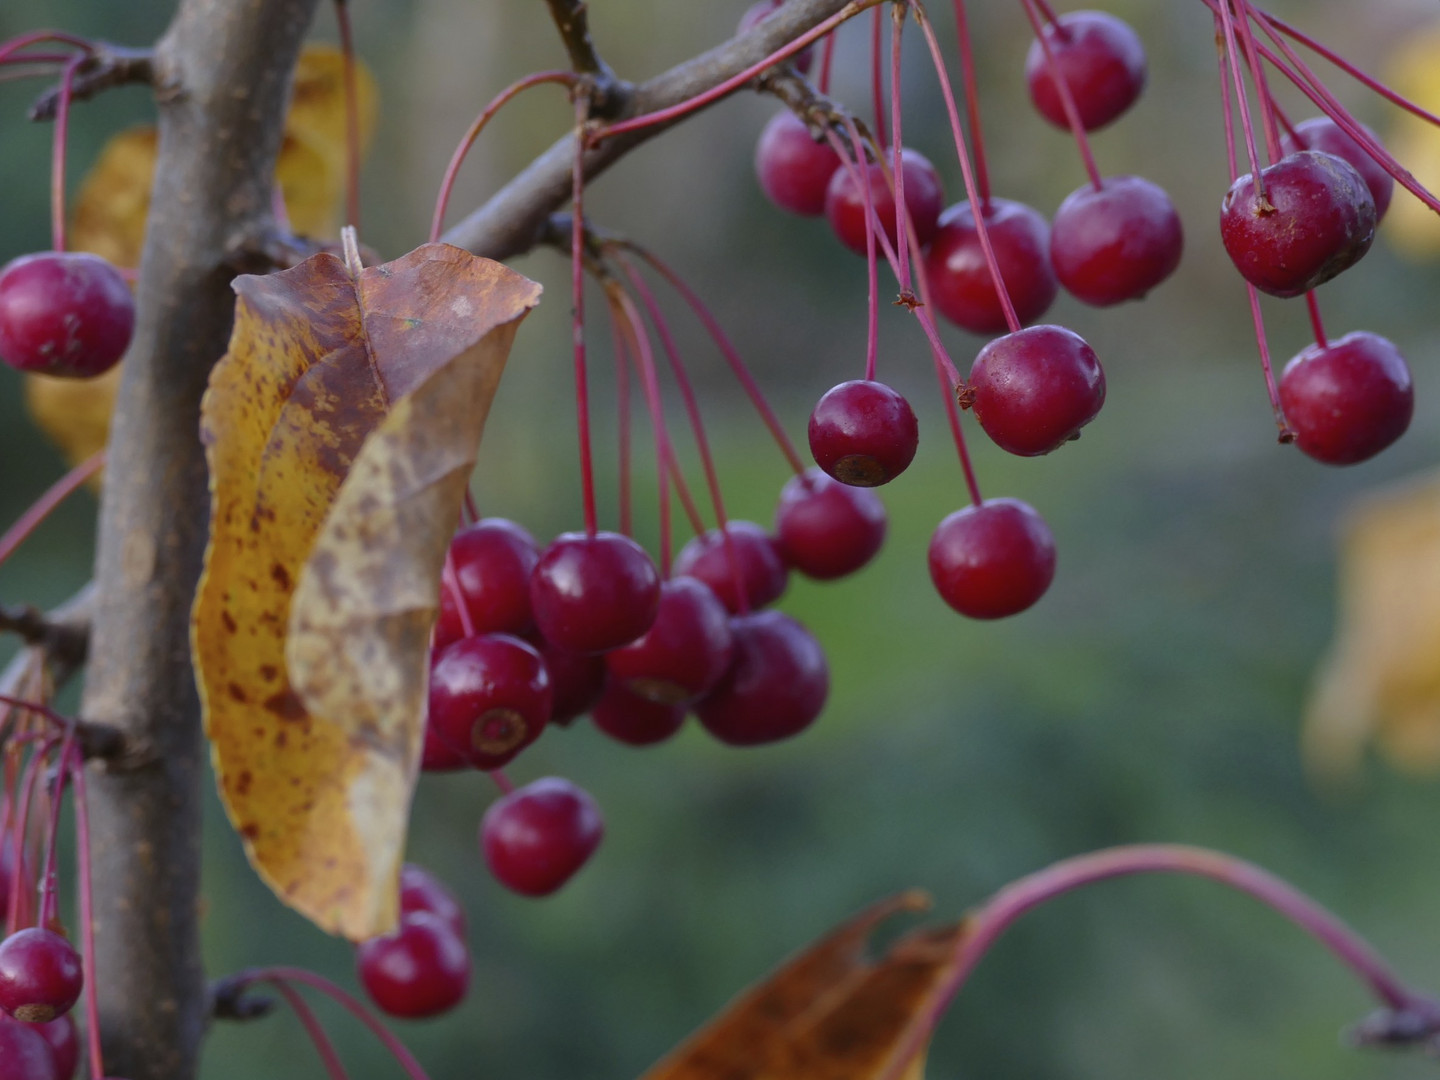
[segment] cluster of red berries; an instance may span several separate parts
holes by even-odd
[[[120,360],[129,345],[134,328],[134,305],[130,289],[119,271],[106,260],[91,254],[53,251],[21,256],[0,269],[0,360],[21,371],[64,377],[85,378],[100,375]]]

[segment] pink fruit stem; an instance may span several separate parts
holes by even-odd
[[[1090,182],[1096,191],[1101,191],[1103,187],[1102,180],[1070,86],[1054,55],[1054,51],[1033,0],[1020,0],[1043,52],[1051,79],[1061,100],[1062,107]]]
[[[906,8],[898,3],[892,9],[893,22],[891,37],[891,127],[894,136],[891,149],[897,238],[897,257],[900,273],[900,287],[902,294],[912,292],[909,242],[913,230],[905,194],[905,183],[902,154],[903,142],[901,122],[902,109],[901,46]]]
[[[1440,126],[1440,116],[1425,109],[1351,63],[1338,53],[1278,17],[1251,5],[1262,21],[1262,27],[1269,33],[1269,28],[1273,28],[1310,49],[1374,92],[1404,110],[1433,125]]]
[[[1054,10],[1046,0],[1037,0],[1037,4],[1046,21],[1055,31],[1057,36],[1063,41],[1069,41],[1069,28],[1062,23]]]
[[[1215,36],[1219,69],[1219,87],[1226,154],[1229,179],[1232,185],[1239,178],[1239,170],[1237,152],[1235,147],[1233,110],[1229,78],[1228,51],[1224,43],[1223,29],[1218,11],[1211,7],[1214,16]]]
[[[477,505],[473,493],[467,486],[464,496],[463,510],[467,523],[474,523],[479,520],[479,516]]]
[[[29,536],[63,501],[103,467],[105,460],[105,451],[101,450],[70,470],[44,493],[0,538],[0,564],[4,563]]]
[[[287,1003],[315,1047],[331,1080],[349,1080],[346,1071],[333,1044],[313,1011],[299,993],[282,980],[274,978],[271,983]]]
[[[583,202],[584,178],[583,163],[588,106],[588,100],[584,94],[577,94],[575,104],[576,123],[575,152],[572,165],[572,214],[571,237],[572,333],[574,351],[574,372],[584,514],[587,535],[594,537],[599,530],[594,485],[592,451],[590,430],[583,301],[584,271],[583,253],[584,233]]]
[[[872,13],[871,42],[871,89],[876,139],[882,148],[889,144],[885,118],[885,100],[883,80],[883,9],[877,6]]]
[[[75,807],[76,848],[79,910],[81,926],[82,965],[84,973],[84,1003],[89,1060],[92,1078],[105,1076],[101,1049],[94,923],[93,882],[91,870],[91,844],[89,826],[87,785],[83,760],[72,763],[71,770]]]
[[[966,105],[967,119],[971,140],[971,150],[974,160],[976,183],[980,199],[979,206],[982,213],[988,213],[991,205],[991,193],[979,107],[979,92],[965,0],[953,0],[953,4]]]
[[[566,70],[548,70],[525,76],[504,89],[485,107],[470,127],[452,155],[441,183],[432,220],[429,242],[437,242],[442,232],[442,225],[458,172],[472,146],[486,125],[500,109],[523,90],[546,83],[556,83],[572,88],[578,79],[573,72]]]
[[[1257,290],[1255,286],[1246,281],[1246,287],[1262,365],[1262,369],[1276,424],[1284,441],[1288,431],[1280,403]]]
[[[878,361],[879,313],[879,293],[876,245],[877,230],[869,225],[873,221],[878,221],[875,208],[871,171],[868,165],[862,164],[858,171],[862,181],[863,210],[866,222],[867,302],[867,329],[865,379],[871,381],[875,380]],[[857,145],[854,149],[859,161],[864,162],[861,148]],[[898,254],[891,264],[898,263]],[[884,236],[883,229],[878,233]]]
[[[352,1014],[382,1042],[411,1080],[430,1080],[421,1065],[399,1039],[379,1022],[359,1000],[326,978],[308,970],[283,966],[250,969],[235,976],[235,985],[240,986],[262,981],[273,983],[282,980],[311,987],[325,994]]]
[[[818,87],[821,93],[828,95],[830,87],[834,56],[836,47],[836,36],[832,34],[825,38],[822,54]]]
[[[613,298],[608,304],[611,316],[612,350],[614,356],[617,404],[619,488],[619,513],[620,531],[626,535],[633,535],[633,470],[630,366],[631,360]]]
[[[1317,345],[1322,349],[1329,348],[1316,293],[1313,289],[1306,292],[1306,299],[1309,316]]]
[[[466,597],[460,587],[454,561],[453,548],[447,547],[442,573],[443,586],[449,591],[452,600],[456,607],[461,624],[464,637],[469,638],[475,636],[475,627]]]
[[[645,281],[626,260],[620,259],[620,263],[645,308],[659,336],[681,395],[701,459],[713,509],[736,591],[738,614],[745,614],[749,611],[743,576],[733,538],[728,531],[727,518],[717,472],[696,395],[662,311]]]
[[[489,770],[485,770],[487,774],[500,790],[503,795],[509,795],[515,790],[515,786],[503,769],[499,768]]]
[[[1201,848],[1168,844],[1141,844],[1113,848],[1064,860],[1005,886],[968,917],[968,931],[959,948],[957,965],[895,1060],[907,1064],[923,1046],[942,1014],[994,943],[1023,915],[1057,897],[1095,883],[1124,876],[1155,873],[1175,873],[1207,878],[1258,900],[1304,931],[1352,971],[1387,1009],[1410,1012],[1429,1020],[1440,1019],[1440,1003],[1407,988],[1375,949],[1337,917],[1291,885],[1255,865],[1226,854]],[[894,1068],[884,1080],[892,1080],[903,1071],[903,1065]]]
[[[58,919],[57,863],[58,857],[58,837],[64,789],[76,747],[72,725],[60,745],[58,756],[58,770],[53,793],[50,802],[46,849],[44,857],[38,925],[48,927]]]
[[[1275,116],[1286,133],[1298,148],[1306,148],[1307,144],[1304,138],[1297,130],[1285,111],[1273,97],[1269,101]]]
[[[358,230],[360,219],[360,142],[359,97],[354,45],[348,0],[333,0],[342,53],[346,131],[346,209],[347,223]]]
[[[661,110],[627,119],[601,128],[592,135],[589,141],[593,145],[617,135],[651,126],[669,123],[723,98],[751,81],[756,76],[780,61],[793,56],[849,19],[885,0],[852,0],[844,8],[759,62],[702,94]]]
[[[13,57],[16,62],[25,62],[25,58],[16,56],[22,50],[41,43],[54,43],[71,46],[80,50],[87,55],[94,51],[94,42],[55,30],[38,30],[9,40],[0,45],[0,63],[10,62]]]
[[[983,500],[973,465],[963,433],[955,391],[961,383],[951,362],[940,338],[934,322],[927,312],[917,308],[914,313],[929,342],[948,422],[960,461],[965,482],[973,505],[980,506]]]
[[[635,254],[653,268],[678,292],[695,313],[723,356],[734,375],[796,474],[803,473],[805,467],[774,411],[766,400],[756,380],[717,320],[700,298],[669,266],[648,250],[637,247],[629,247]]]
[[[16,870],[11,881],[5,930],[7,937],[21,927],[30,923],[30,897],[25,889],[25,839],[30,809],[34,800],[41,770],[45,758],[58,740],[51,738],[43,741],[34,748],[23,773],[17,790],[21,793],[16,814],[11,827],[11,846],[16,858]]]
[[[916,2],[914,10],[917,20],[925,37],[935,71],[940,83],[949,118],[956,150],[968,199],[972,208],[980,206],[981,202],[962,131],[959,114],[939,43],[923,6]],[[978,239],[1009,330],[1012,334],[1022,327],[1002,277],[983,213],[976,213],[974,217]]]
[[[1229,6],[1229,0],[1220,0],[1211,7],[1218,11],[1223,36],[1226,44],[1225,57],[1239,107],[1243,136],[1252,176],[1258,206],[1263,210],[1268,204],[1247,95],[1240,66],[1234,25]]]
[[[1283,156],[1273,100],[1258,52],[1250,21],[1256,17],[1248,0],[1231,0],[1238,16],[1238,29],[1243,51],[1250,70],[1252,82],[1256,90],[1266,141],[1269,161],[1273,164]]]
[[[52,149],[51,201],[52,225],[52,246],[56,252],[66,251],[65,203],[66,150],[73,82],[76,72],[85,58],[83,54],[68,61],[63,70],[54,127]]]

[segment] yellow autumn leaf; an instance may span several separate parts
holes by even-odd
[[[485,415],[518,322],[538,300],[539,286],[502,266],[434,243],[353,278],[342,261],[323,253],[284,273],[237,279],[237,320],[229,351],[214,370],[201,413],[211,475],[211,535],[192,622],[195,664],[221,797],[254,866],[279,896],[325,929],[358,940],[389,930],[396,916],[396,885],[421,744],[429,630],[436,614],[440,569],[474,460]]]
[[[922,910],[929,905],[923,896],[911,892],[872,907],[830,933],[734,1001],[726,1010],[649,1071],[640,1080],[923,1080],[925,1050],[938,1013],[946,1003],[969,925],[964,921],[911,932],[897,940],[880,957],[867,957],[868,942],[879,923],[898,912]]]
[[[1390,59],[1382,76],[1400,94],[1430,111],[1440,113],[1440,25],[1412,35]],[[1400,254],[1420,262],[1440,256],[1440,216],[1397,185],[1396,195],[1381,227],[1381,233]],[[1384,134],[1387,148],[1428,191],[1440,193],[1440,129],[1403,110],[1397,113]]]
[[[1440,771],[1440,477],[1432,477],[1372,498],[1353,512],[1345,528],[1340,571],[1340,610],[1334,642],[1318,673],[1305,718],[1304,748],[1308,765],[1322,778],[1341,778],[1353,771],[1371,740],[1399,769],[1428,775]]]

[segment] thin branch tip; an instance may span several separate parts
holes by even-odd
[[[70,95],[72,101],[89,99],[109,89],[124,85],[147,85],[163,90],[157,83],[153,49],[134,48],[101,42],[79,63],[72,81]],[[46,91],[31,105],[28,116],[34,122],[53,121],[57,115],[62,91],[58,86]]]

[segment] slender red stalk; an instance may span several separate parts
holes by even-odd
[[[68,138],[69,118],[74,76],[86,57],[78,56],[68,61],[63,70],[54,127],[52,147],[51,203],[52,223],[52,245],[56,252],[66,251],[65,200],[66,149]]]
[[[270,983],[285,1000],[315,1047],[331,1080],[348,1080],[347,1074],[335,1048],[315,1014],[299,993],[282,980],[273,978]]]
[[[939,383],[948,423],[961,465],[965,482],[972,504],[979,507],[983,499],[962,429],[956,394],[960,381],[944,347],[932,318],[920,309],[916,309],[915,314],[930,343],[935,372]]]
[[[348,0],[334,0],[334,5],[342,52],[344,91],[345,95],[347,168],[346,211],[347,223],[358,230],[360,221],[360,157],[361,159],[358,80]]]
[[[6,935],[12,934],[23,925],[29,925],[31,915],[30,906],[31,897],[25,894],[26,876],[25,870],[26,856],[25,841],[30,809],[33,803],[44,760],[57,741],[48,738],[36,746],[27,762],[17,790],[21,792],[17,813],[12,824],[11,844],[16,860],[16,871],[11,880],[6,923]]]
[[[965,95],[968,126],[971,138],[971,150],[974,160],[977,189],[980,197],[979,208],[982,213],[988,213],[991,203],[991,194],[979,107],[979,92],[965,0],[953,0],[953,5],[962,71],[962,83]]]
[[[91,870],[91,845],[89,825],[87,785],[83,761],[72,766],[71,779],[74,789],[78,894],[81,928],[82,963],[85,974],[83,993],[91,1077],[105,1077],[101,1051],[98,994],[98,974],[95,967],[94,892]]]
[[[447,547],[444,563],[442,569],[442,586],[449,591],[452,600],[456,606],[463,634],[466,638],[475,637],[475,629],[468,603],[460,587],[455,567],[452,547]]]
[[[1047,23],[1053,26],[1058,36],[1063,40],[1068,40],[1069,31],[1059,19],[1056,13],[1046,0],[1037,0],[1037,4]]]
[[[1354,973],[1386,1008],[1401,1012],[1412,1012],[1433,1021],[1440,1017],[1440,1004],[1408,988],[1384,959],[1368,943],[1332,913],[1284,881],[1253,864],[1219,852],[1181,845],[1143,844],[1115,848],[1067,859],[1006,885],[969,917],[968,932],[960,945],[956,967],[895,1060],[908,1064],[929,1038],[935,1024],[994,943],[1023,915],[1062,895],[1101,881],[1140,874],[1173,873],[1207,878],[1259,900],[1310,936]],[[904,1065],[892,1069],[882,1080],[896,1080]]]
[[[1212,8],[1216,38],[1217,59],[1219,66],[1219,86],[1222,114],[1222,122],[1227,160],[1229,181],[1233,184],[1239,177],[1239,170],[1237,152],[1235,147],[1233,111],[1229,73],[1228,51],[1224,39],[1223,27],[1218,12]]]
[[[44,493],[0,538],[0,564],[4,563],[18,547],[63,501],[103,467],[105,460],[105,451],[101,450],[70,470]]]
[[[58,756],[58,771],[50,801],[46,848],[41,881],[41,894],[38,925],[48,928],[58,917],[57,869],[58,851],[58,837],[64,790],[76,748],[72,725],[60,745]]]
[[[38,30],[16,37],[0,45],[0,62],[8,61],[21,51],[34,45],[44,43],[55,43],[72,46],[89,55],[94,49],[94,42],[56,30]],[[17,58],[22,62],[24,58]]]
[[[1247,94],[1239,62],[1238,51],[1234,24],[1227,0],[1219,0],[1214,6],[1218,11],[1226,47],[1225,54],[1239,107],[1243,136],[1258,204],[1263,209],[1268,205]]]
[[[732,93],[775,64],[794,55],[852,17],[885,0],[852,0],[844,8],[761,61],[704,93],[670,107],[615,123],[602,128],[590,137],[591,144],[596,143],[626,132],[668,123],[700,109]]]
[[[571,283],[572,287],[572,334],[574,350],[574,371],[585,525],[587,533],[593,537],[599,531],[593,471],[592,444],[590,429],[583,298],[584,274],[583,250],[584,234],[583,214],[585,126],[588,115],[588,100],[585,94],[577,94],[575,103],[576,125],[575,151],[572,167]]]
[[[633,472],[630,370],[630,355],[613,300],[608,297],[611,317],[612,349],[614,355],[618,414],[619,509],[620,531],[626,535],[633,535]]]
[[[875,207],[871,171],[867,164],[858,167],[862,183],[863,210],[866,222],[867,302],[867,335],[865,369],[865,379],[873,381],[876,377],[878,358],[879,311],[879,293],[876,242],[877,235],[884,235],[883,230],[872,226],[872,221],[878,222]],[[864,158],[858,143],[854,148],[858,160],[863,162]],[[898,252],[893,263],[899,264]]]
[[[883,9],[877,6],[872,11],[871,44],[871,89],[875,136],[881,148],[888,145],[883,74]]]
[[[513,783],[503,769],[496,768],[491,770],[487,770],[487,774],[500,790],[504,796],[513,792],[515,788]]]
[[[836,47],[836,35],[832,34],[825,38],[823,47],[819,77],[818,87],[821,93],[828,95],[830,87],[834,56]]]
[[[464,495],[463,510],[464,515],[467,524],[477,522],[480,518],[477,505],[472,491],[467,487]]]
[[[1250,70],[1252,83],[1257,92],[1269,159],[1272,164],[1282,156],[1280,137],[1272,97],[1256,47],[1256,43],[1250,21],[1255,15],[1247,0],[1230,0],[1235,6],[1241,43]]]
[[[902,106],[901,49],[905,12],[904,5],[897,4],[892,8],[891,91],[891,127],[894,136],[891,150],[897,237],[897,257],[900,273],[900,286],[902,293],[909,293],[912,289],[909,243],[913,231],[909,225],[909,213],[905,195],[902,153],[903,142],[901,120]]]
[[[1323,349],[1328,347],[1328,343],[1315,290],[1311,289],[1306,294],[1306,301],[1313,332],[1318,345]]]
[[[1283,439],[1289,433],[1281,407],[1260,305],[1258,292],[1254,286],[1247,281],[1246,286],[1267,392],[1269,396],[1275,421]]]
[[[441,183],[433,216],[429,239],[431,243],[439,241],[446,211],[459,170],[474,143],[487,124],[500,109],[523,90],[546,83],[556,83],[573,88],[577,80],[575,73],[568,70],[548,70],[525,76],[504,89],[481,111],[453,153]]]
[[[399,1039],[377,1020],[359,1000],[326,978],[308,970],[283,966],[250,969],[234,977],[235,984],[241,986],[263,981],[272,983],[281,980],[308,986],[325,994],[348,1011],[379,1039],[412,1080],[429,1080],[428,1076],[415,1058]]]
[[[1044,55],[1051,79],[1055,86],[1083,164],[1092,185],[1097,191],[1102,190],[1102,180],[1091,149],[1088,138],[1068,81],[1056,60],[1049,37],[1045,34],[1039,13],[1033,0],[1021,0],[1022,6],[1033,28]]]

